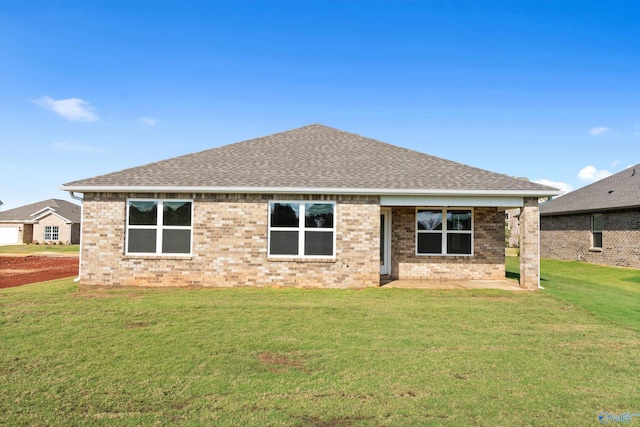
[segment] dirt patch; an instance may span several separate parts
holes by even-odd
[[[3,256],[0,256],[0,288],[6,288],[19,286],[27,284],[57,279],[78,276],[79,260],[77,255],[71,256],[34,255],[24,256]]]
[[[280,373],[285,372],[287,368],[293,368],[303,372],[310,372],[305,367],[304,363],[294,356],[289,354],[285,354],[266,352],[262,352],[257,355],[258,361],[263,365],[268,366],[271,372]]]

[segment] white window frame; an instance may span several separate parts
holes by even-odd
[[[44,240],[47,241],[59,241],[59,226],[56,226],[48,225],[44,227]],[[46,237],[48,236],[49,238]]]
[[[172,199],[150,198],[131,198],[126,200],[126,211],[125,250],[125,254],[133,256],[172,256],[170,257],[181,256],[188,257],[192,255],[193,247],[194,202],[194,199]],[[163,208],[164,202],[186,202],[191,203],[191,226],[167,226],[163,225]],[[157,214],[156,225],[136,225],[130,226],[129,221],[130,216],[129,214],[131,202],[157,202]],[[188,230],[190,231],[190,242],[189,253],[162,253],[163,233],[164,230]],[[129,229],[148,230],[156,230],[156,252],[129,252]]]
[[[267,252],[268,258],[277,259],[289,258],[304,259],[335,259],[336,255],[336,228],[337,222],[336,205],[336,201],[318,200],[268,200],[268,227]],[[306,208],[305,204],[329,204],[333,205],[333,228],[308,228],[305,226]],[[298,227],[271,227],[271,207],[273,203],[290,204],[299,204],[299,222]],[[271,254],[271,231],[298,231],[298,255],[284,254]],[[305,241],[305,231],[332,233],[332,255],[304,255]]]
[[[603,240],[603,217],[601,213],[591,214],[591,235],[592,233],[591,249],[598,251],[602,251],[604,241]],[[595,233],[600,233],[600,246],[595,246]],[[594,227],[596,217],[599,217],[601,226],[599,230]]]
[[[458,257],[469,257],[474,256],[474,240],[475,218],[474,209],[470,207],[454,207],[450,208],[436,207],[416,207],[414,223],[415,227],[415,256],[435,256]],[[470,234],[471,238],[471,253],[467,254],[451,254],[447,253],[447,235],[450,234]],[[418,211],[421,210],[442,211],[442,230],[418,230]],[[447,211],[470,211],[471,215],[471,230],[447,230]],[[441,234],[442,242],[441,246],[442,248],[442,253],[422,253],[418,252],[418,234]]]

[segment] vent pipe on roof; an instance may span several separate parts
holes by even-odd
[[[636,169],[634,168],[632,172],[631,176],[635,176],[636,174]]]

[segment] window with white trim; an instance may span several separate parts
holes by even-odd
[[[602,214],[593,214],[591,223],[592,235],[592,248],[602,249],[603,245],[602,232]]]
[[[170,199],[164,200],[130,199],[127,204],[126,254],[147,254],[168,255],[175,254],[182,255],[191,254],[193,202],[189,200],[180,200]]]
[[[270,257],[335,257],[335,203],[323,201],[306,201],[302,202],[282,201],[270,201],[269,206],[269,232],[268,253]]]
[[[59,226],[45,226],[44,229],[44,240],[47,241],[58,241],[59,239]]]
[[[473,211],[469,209],[452,209],[418,208],[416,212],[416,255],[473,255]]]

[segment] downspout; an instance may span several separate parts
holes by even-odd
[[[75,195],[73,191],[70,191],[69,194],[72,199],[80,201],[81,207],[81,211],[80,234],[80,241],[79,260],[78,273],[78,277],[74,279],[74,282],[79,282],[81,278],[82,253],[83,228],[84,218],[83,207],[83,203],[84,199],[82,197]]]

